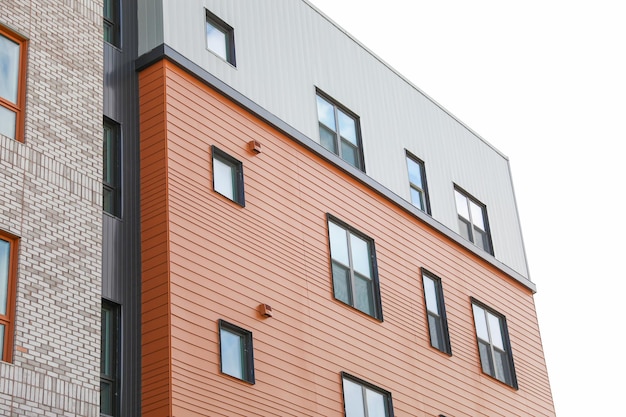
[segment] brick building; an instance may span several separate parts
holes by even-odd
[[[139,0],[66,0],[53,6],[13,4],[0,11],[0,58],[18,69],[1,74],[14,83],[0,84],[0,134],[3,194],[0,206],[0,269],[6,269],[6,314],[0,316],[4,331],[0,411],[8,415],[208,416],[554,416],[554,412],[533,299],[536,289],[529,276],[507,158],[330,20],[306,0],[192,0],[181,2]],[[50,25],[33,23],[42,14]]]

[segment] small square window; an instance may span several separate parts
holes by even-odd
[[[425,171],[424,162],[407,152],[406,157],[410,190],[411,203],[418,208],[426,213],[430,214],[430,206]]]
[[[472,299],[472,305],[476,331],[480,360],[483,372],[514,388],[518,389],[513,360],[506,321],[503,316],[478,302]]]
[[[213,186],[215,191],[220,194],[235,202],[243,207],[245,207],[243,175],[243,166],[241,162],[214,146],[212,148],[213,182]]]
[[[347,109],[341,106],[325,95],[318,91],[316,98],[318,115],[320,138],[320,142],[323,147],[332,152],[351,165],[365,172],[360,131],[359,118]]]
[[[234,32],[233,28],[218,17],[206,9],[206,38],[207,48],[218,56],[232,65],[236,67],[235,57],[234,36]]]
[[[375,386],[360,379],[342,372],[342,378],[345,415],[345,417],[393,417],[393,409],[391,397],[391,393]]]
[[[219,319],[220,353],[220,360],[221,372],[241,380],[254,384],[255,382],[253,357],[252,334],[251,332]]]
[[[482,249],[487,252],[493,255],[493,251],[490,234],[486,208],[482,203],[455,186],[455,197],[458,216],[459,228],[459,232],[463,237]]]
[[[443,291],[441,279],[422,269],[423,286],[427,317],[431,346],[439,350],[444,353],[451,355],[451,349],[447,321],[443,296]]]
[[[375,255],[374,241],[351,227],[329,215],[328,221],[332,276],[334,294],[335,298],[377,319],[382,321],[382,310],[378,277]]]

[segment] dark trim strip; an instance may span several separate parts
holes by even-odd
[[[165,59],[171,62],[263,120],[321,158],[333,164],[349,175],[377,193],[382,197],[393,203],[431,227],[517,281],[535,294],[537,286],[527,278],[466,240],[449,228],[415,207],[410,202],[403,199],[358,169],[349,164],[308,137],[304,134],[219,79],[166,44],[161,44],[138,58],[135,62],[135,71],[140,71],[161,60]]]

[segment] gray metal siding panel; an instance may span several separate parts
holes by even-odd
[[[141,416],[141,268],[139,186],[138,86],[138,79],[134,67],[134,61],[137,55],[137,6],[136,1],[123,0],[122,5],[122,44],[120,50],[105,43],[104,78],[104,112],[106,116],[120,123],[122,139],[122,207],[120,220],[103,212],[103,297],[121,304],[122,322],[121,355],[122,359],[120,411],[121,416]]]
[[[254,0],[192,0],[184,2],[164,0],[164,42],[180,53],[312,139],[319,140],[315,102],[315,87],[319,88],[360,116],[365,160],[368,175],[402,197],[408,199],[408,185],[404,153],[405,148],[425,161],[431,195],[432,216],[452,230],[458,229],[452,184],[459,184],[487,206],[496,257],[524,276],[528,276],[522,240],[507,159],[500,153],[349,36],[304,1],[280,0],[261,2]],[[234,28],[237,54],[237,69],[207,50],[204,41],[204,8],[208,8]]]

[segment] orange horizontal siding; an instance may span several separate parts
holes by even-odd
[[[146,101],[146,130],[142,121],[142,203],[145,307],[145,348],[151,352],[148,382],[156,387],[157,353],[150,351],[146,343],[155,342],[167,303],[171,416],[343,416],[340,371],[346,371],[392,392],[395,415],[554,416],[554,412],[531,291],[519,283],[304,148],[172,64],[164,61],[141,72],[139,93]],[[333,299],[328,246],[326,213],[331,213],[375,240],[384,322],[380,322]],[[473,296],[506,316],[520,390],[515,390],[481,373],[469,298]],[[256,384],[250,385],[219,373],[217,319],[224,319],[253,332]],[[421,286],[421,266],[442,278],[453,354],[450,358],[430,347]],[[242,208],[212,190],[210,149],[213,144],[244,163],[246,207]],[[259,302],[272,305],[275,317],[263,319],[256,310]],[[247,141],[260,140],[263,150],[258,156],[247,151]],[[144,379],[144,396],[151,390]]]

